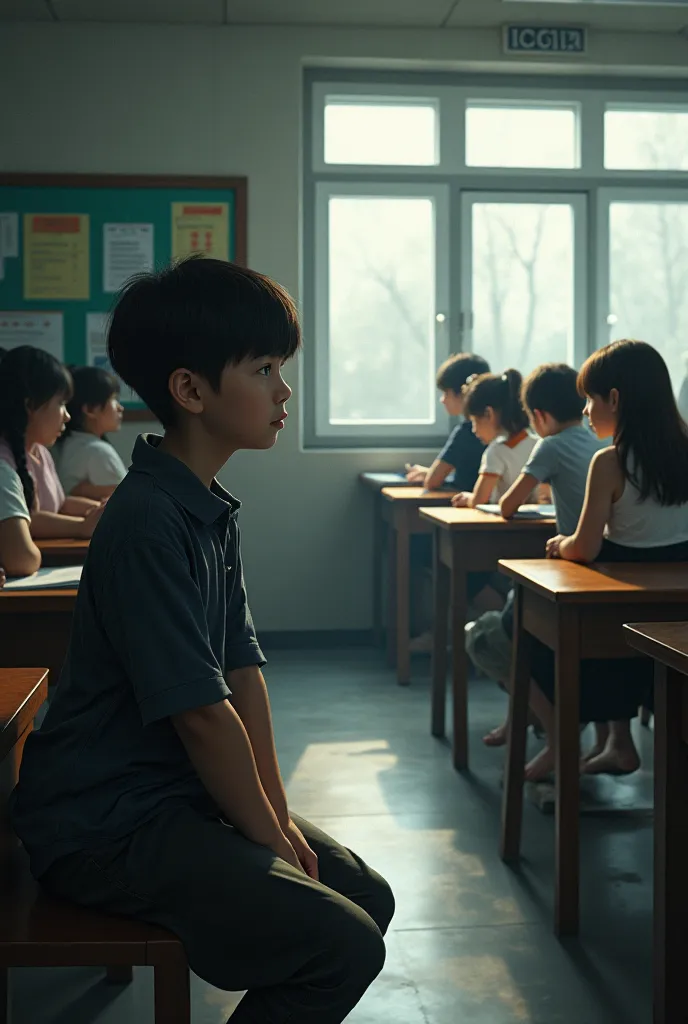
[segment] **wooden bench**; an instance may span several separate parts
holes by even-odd
[[[517,861],[520,851],[532,636],[554,651],[555,670],[556,770],[556,840],[555,929],[558,935],[577,934],[579,923],[579,881],[580,663],[582,659],[628,658],[638,655],[627,645],[624,624],[634,620],[656,621],[685,619],[688,596],[688,565],[681,563],[603,564],[583,565],[563,560],[500,561],[500,569],[513,579],[515,587],[514,634],[507,762],[504,788],[501,851],[504,861]]]
[[[625,626],[627,642],[642,653],[655,659],[655,760],[654,780],[655,802],[654,837],[654,938],[653,961],[654,989],[654,1024],[671,1024],[688,1019],[688,995],[685,978],[688,955],[688,872],[688,816],[685,811],[688,801],[688,621],[665,623],[647,623]]]
[[[161,928],[88,910],[50,897],[42,891],[28,871],[28,859],[9,828],[7,798],[16,780],[25,741],[33,726],[33,719],[47,695],[47,673],[46,669],[16,668],[0,670],[0,1024],[9,1024],[11,1018],[10,967],[107,967],[109,980],[122,983],[132,980],[132,966],[150,966],[154,968],[155,1024],[190,1024],[190,982],[188,965],[182,944],[175,936]]]
[[[83,565],[89,548],[90,540],[55,538],[34,541],[41,553],[42,566],[48,567]]]
[[[504,518],[476,509],[450,508],[420,508],[420,516],[434,529],[434,563],[433,664],[431,730],[433,737],[445,736],[448,613],[451,608],[452,677],[452,704],[453,724],[452,741],[453,763],[457,770],[468,769],[468,692],[469,664],[465,646],[465,627],[468,610],[468,575],[472,572],[496,572],[500,559],[509,557],[536,558],[544,553],[547,540],[556,533],[555,519]]]

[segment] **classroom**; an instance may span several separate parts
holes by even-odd
[[[688,928],[688,61],[687,0],[0,0],[0,1024],[339,1024],[680,1024],[688,1019]]]

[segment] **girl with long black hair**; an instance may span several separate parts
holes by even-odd
[[[0,563],[11,576],[30,575],[40,567],[41,555],[33,540],[56,537],[90,538],[102,511],[100,503],[84,498],[65,498],[49,449],[61,434],[68,419],[66,405],[72,394],[71,375],[50,353],[30,346],[21,346],[6,352],[0,362]]]

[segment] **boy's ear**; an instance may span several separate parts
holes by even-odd
[[[184,368],[178,368],[171,373],[168,383],[169,391],[173,398],[184,411],[194,415],[202,413],[204,409],[197,375]]]

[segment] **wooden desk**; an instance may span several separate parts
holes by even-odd
[[[434,623],[431,733],[435,737],[445,736],[448,612],[451,607],[452,672],[453,762],[458,771],[468,768],[468,691],[469,663],[465,648],[465,626],[468,608],[468,573],[497,571],[499,559],[505,557],[537,558],[544,553],[546,542],[556,531],[555,519],[506,519],[474,509],[420,508],[420,516],[434,529]]]
[[[48,689],[48,670],[40,668],[0,668],[0,808],[8,797],[18,778],[18,771],[25,742],[33,727],[33,721],[38,710],[47,697]],[[9,821],[0,812],[0,846],[3,856],[10,843]]]
[[[77,592],[76,588],[64,590],[6,591],[0,590],[0,665],[4,668],[30,668],[37,664],[49,669],[49,682],[53,685],[57,682],[66,653],[70,636],[72,615]]]
[[[390,664],[396,664],[398,683],[402,685],[410,683],[410,535],[431,532],[431,526],[418,516],[420,506],[449,505],[451,496],[455,492],[450,490],[425,491],[422,487],[412,486],[396,487],[384,487],[381,492],[382,502],[382,519],[388,529],[388,608],[387,651]]]
[[[404,487],[411,486],[400,473],[370,471],[359,474],[359,480],[373,495],[373,538],[372,589],[373,632],[375,645],[381,646],[383,641],[383,584],[386,526],[383,516],[382,488],[387,486]]]
[[[44,539],[35,542],[41,553],[42,565],[48,567],[76,565],[83,565],[89,548],[89,540],[61,539]]]
[[[536,637],[555,652],[556,734],[556,846],[555,929],[558,935],[570,935],[578,932],[579,912],[579,664],[583,658],[623,658],[637,655],[626,643],[623,627],[629,620],[658,621],[684,619],[688,600],[688,564],[621,564],[586,566],[566,561],[541,559],[530,561],[500,561],[500,569],[513,579],[516,591],[514,626],[514,645],[506,774],[504,791],[501,853],[504,860],[515,861],[520,855],[524,770],[532,637]]]
[[[625,625],[626,639],[631,646],[655,660],[655,758],[654,781],[655,798],[654,867],[654,939],[653,962],[654,986],[654,1024],[673,1024],[688,1017],[688,994],[685,981],[688,940],[686,925],[688,921],[688,818],[685,811],[688,800],[688,622]]]

